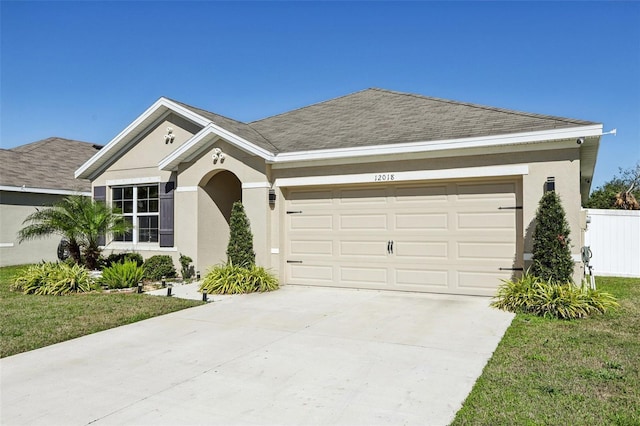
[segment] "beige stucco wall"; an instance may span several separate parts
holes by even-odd
[[[203,273],[212,266],[226,261],[226,251],[229,235],[228,218],[223,211],[229,210],[233,201],[240,198],[244,205],[254,237],[254,246],[257,264],[269,266],[271,260],[269,254],[269,226],[271,219],[268,203],[268,185],[266,175],[266,165],[262,159],[248,154],[223,141],[219,140],[213,144],[194,161],[181,164],[177,173],[178,186],[175,196],[175,242],[180,251],[192,257],[196,268]],[[214,162],[212,158],[213,150],[220,147],[225,157],[223,161]]]
[[[0,266],[16,265],[20,264],[37,263],[43,260],[48,261],[57,261],[57,248],[62,236],[56,236],[28,241],[18,243],[17,233],[23,226],[23,222],[27,216],[35,212],[37,207],[49,206],[61,200],[64,196],[58,195],[25,193],[5,191],[0,191]]]
[[[171,171],[160,171],[157,164],[200,130],[198,126],[171,113],[167,118],[154,128],[141,135],[141,139],[124,154],[112,164],[99,176],[92,182],[92,186],[104,186],[108,180],[160,177],[161,181],[168,181],[171,175]],[[172,127],[175,137],[173,143],[166,143],[164,137],[167,133],[167,127]]]

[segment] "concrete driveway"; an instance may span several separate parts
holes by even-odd
[[[352,425],[448,424],[460,407],[514,316],[488,307],[489,298],[287,286],[274,293],[236,296],[217,302],[129,325],[0,360],[1,374],[1,424],[88,425],[276,424],[281,425],[347,424]]]

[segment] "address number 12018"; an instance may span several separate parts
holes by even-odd
[[[396,179],[395,178],[394,174],[376,174],[374,178],[374,182],[394,181]]]

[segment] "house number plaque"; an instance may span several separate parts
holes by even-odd
[[[393,174],[376,174],[374,177],[374,181],[377,182],[395,181],[395,175]]]

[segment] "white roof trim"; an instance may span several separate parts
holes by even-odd
[[[231,143],[240,149],[251,154],[259,156],[271,162],[274,158],[274,154],[219,126],[210,121],[201,131],[158,163],[159,170],[173,170],[182,162],[191,160],[201,149],[200,143],[212,141],[207,137],[214,135]]]
[[[138,127],[142,125],[161,109],[165,109],[165,113],[171,110],[200,125],[204,126],[208,124],[209,120],[174,102],[166,98],[161,97],[135,120],[79,168],[75,172],[75,178],[83,177],[87,178],[91,175],[105,163],[112,155],[117,153],[127,142],[126,137]]]
[[[278,154],[270,161],[275,164],[280,163],[326,159],[357,157],[371,155],[385,155],[457,149],[521,144],[601,135],[603,126],[600,124],[569,128],[491,136],[443,140],[380,145],[374,146],[319,150],[284,153]]]
[[[84,192],[69,190],[57,189],[39,188],[35,188],[23,186],[22,187],[12,186],[6,186],[0,185],[0,191],[18,192],[31,193],[48,194],[59,195],[73,195],[92,196],[91,192]]]
[[[275,187],[289,187],[323,185],[354,184],[358,183],[387,184],[392,184],[398,182],[466,178],[494,177],[526,175],[529,173],[529,167],[525,163],[520,165],[489,166],[434,170],[423,170],[379,173],[368,173],[347,175],[315,176],[287,178],[279,178],[275,180]]]

